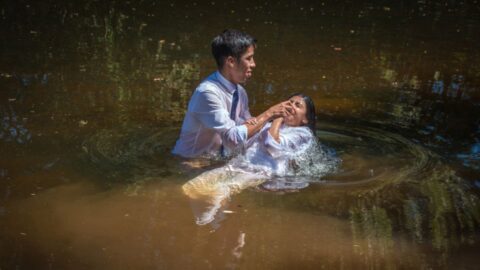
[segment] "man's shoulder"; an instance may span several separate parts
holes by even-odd
[[[221,90],[214,82],[207,80],[203,80],[197,87],[194,92],[192,96],[192,100],[204,100],[204,99],[213,101],[221,99],[222,95],[221,94]]]
[[[198,86],[196,90],[197,91],[203,92],[208,91],[216,91],[220,90],[218,86],[215,82],[207,80],[203,80]]]
[[[220,91],[216,88],[216,86],[211,83],[207,82],[202,82],[196,89],[193,94],[192,98],[196,99],[200,99],[215,100],[222,98],[221,97]]]
[[[203,92],[217,92],[217,91],[221,90],[218,85],[215,81],[213,76],[212,76],[213,74],[203,80],[197,87],[195,91],[198,92],[202,93]]]

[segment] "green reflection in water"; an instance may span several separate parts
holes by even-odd
[[[361,193],[361,198],[354,202],[349,211],[353,234],[355,239],[366,239],[368,248],[375,248],[379,250],[374,254],[384,254],[388,252],[394,252],[393,246],[394,236],[391,231],[393,227],[397,228],[408,233],[413,241],[420,243],[425,242],[430,242],[433,248],[442,252],[443,256],[447,256],[449,251],[456,248],[461,244],[474,244],[475,230],[478,230],[480,223],[480,211],[478,199],[469,187],[451,170],[435,171],[432,174],[416,183],[409,183],[385,188],[372,195],[370,191]],[[409,195],[405,197],[394,194],[392,189],[406,190]],[[361,253],[369,254],[364,249]],[[356,242],[356,246],[362,246]]]
[[[480,212],[478,199],[475,195],[453,171],[447,170],[442,172],[435,172],[431,176],[416,183],[410,183],[382,189],[373,194],[369,191],[357,193],[357,199],[353,200],[349,207],[349,216],[353,240],[353,247],[355,252],[363,257],[365,265],[388,269],[397,269],[393,261],[388,259],[392,254],[406,252],[408,247],[402,244],[402,237],[404,231],[414,243],[431,245],[433,254],[439,253],[440,257],[437,262],[430,257],[421,255],[416,259],[421,261],[423,265],[443,267],[447,265],[450,254],[461,246],[475,243],[475,233],[478,229],[480,224],[479,216]],[[403,197],[392,193],[392,188],[406,191],[410,196]],[[401,265],[408,265],[408,259]],[[418,261],[414,265],[418,265]]]
[[[121,82],[122,78],[124,78],[120,72],[120,65],[119,61],[116,61],[116,57],[114,55],[117,50],[115,44],[117,37],[123,32],[122,25],[122,21],[127,17],[120,13],[117,17],[116,24],[116,30],[112,24],[112,20],[114,20],[115,10],[111,8],[109,15],[104,19],[105,23],[105,47],[106,65],[107,69],[110,79],[114,82]],[[124,96],[122,87],[120,84],[119,89],[119,100],[123,100]]]
[[[423,212],[420,205],[418,205],[416,201],[411,199],[407,199],[404,204],[403,209],[406,221],[405,225],[407,230],[409,231],[412,238],[417,242],[422,242],[423,238],[423,233],[422,224],[424,217]]]
[[[385,209],[375,206],[369,209],[361,207],[355,207],[350,210],[353,239],[353,243],[354,250],[357,254],[364,255],[365,264],[377,267],[381,267],[379,259],[387,262],[389,261],[384,259],[393,252],[392,225]],[[391,269],[391,265],[384,265],[387,269]]]
[[[473,238],[473,233],[480,223],[479,215],[480,211],[478,200],[473,193],[469,192],[462,179],[455,175],[453,171],[447,171],[441,174],[435,172],[431,180],[421,183],[420,191],[428,200],[428,215],[429,220],[425,221],[430,231],[433,246],[438,249],[448,250],[450,246],[458,245],[459,242],[470,242]]]

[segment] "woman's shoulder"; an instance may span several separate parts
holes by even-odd
[[[309,128],[304,126],[294,127],[285,126],[284,128],[280,130],[280,135],[281,139],[284,143],[284,144],[293,149],[299,149],[304,147],[315,141],[315,137],[313,133]]]
[[[294,127],[283,125],[280,130],[281,133],[292,134],[299,135],[307,137],[314,137],[314,135],[312,131],[306,126],[302,126]]]

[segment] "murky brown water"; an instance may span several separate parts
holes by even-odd
[[[286,3],[262,3],[242,1],[198,3],[185,1],[147,2],[84,1],[80,3],[18,1],[0,5],[0,230],[0,269],[433,269],[475,269],[478,263],[480,213],[479,200],[480,176],[480,56],[477,48],[480,35],[480,15],[478,1],[417,2],[392,4],[375,1],[352,3],[297,1]],[[215,69],[208,49],[211,38],[228,26],[242,29],[259,38],[254,79],[247,84],[252,111],[258,112],[294,92],[302,92],[313,97],[319,110],[318,138],[343,161],[337,171],[296,192],[271,192],[249,189],[231,198],[218,221],[211,225],[195,225],[191,204],[180,187],[199,173],[185,170],[169,153],[175,141],[190,94],[200,80]]]

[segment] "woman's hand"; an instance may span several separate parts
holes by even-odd
[[[271,124],[280,125],[284,122],[284,117],[279,117],[275,119],[271,122],[273,123]]]

